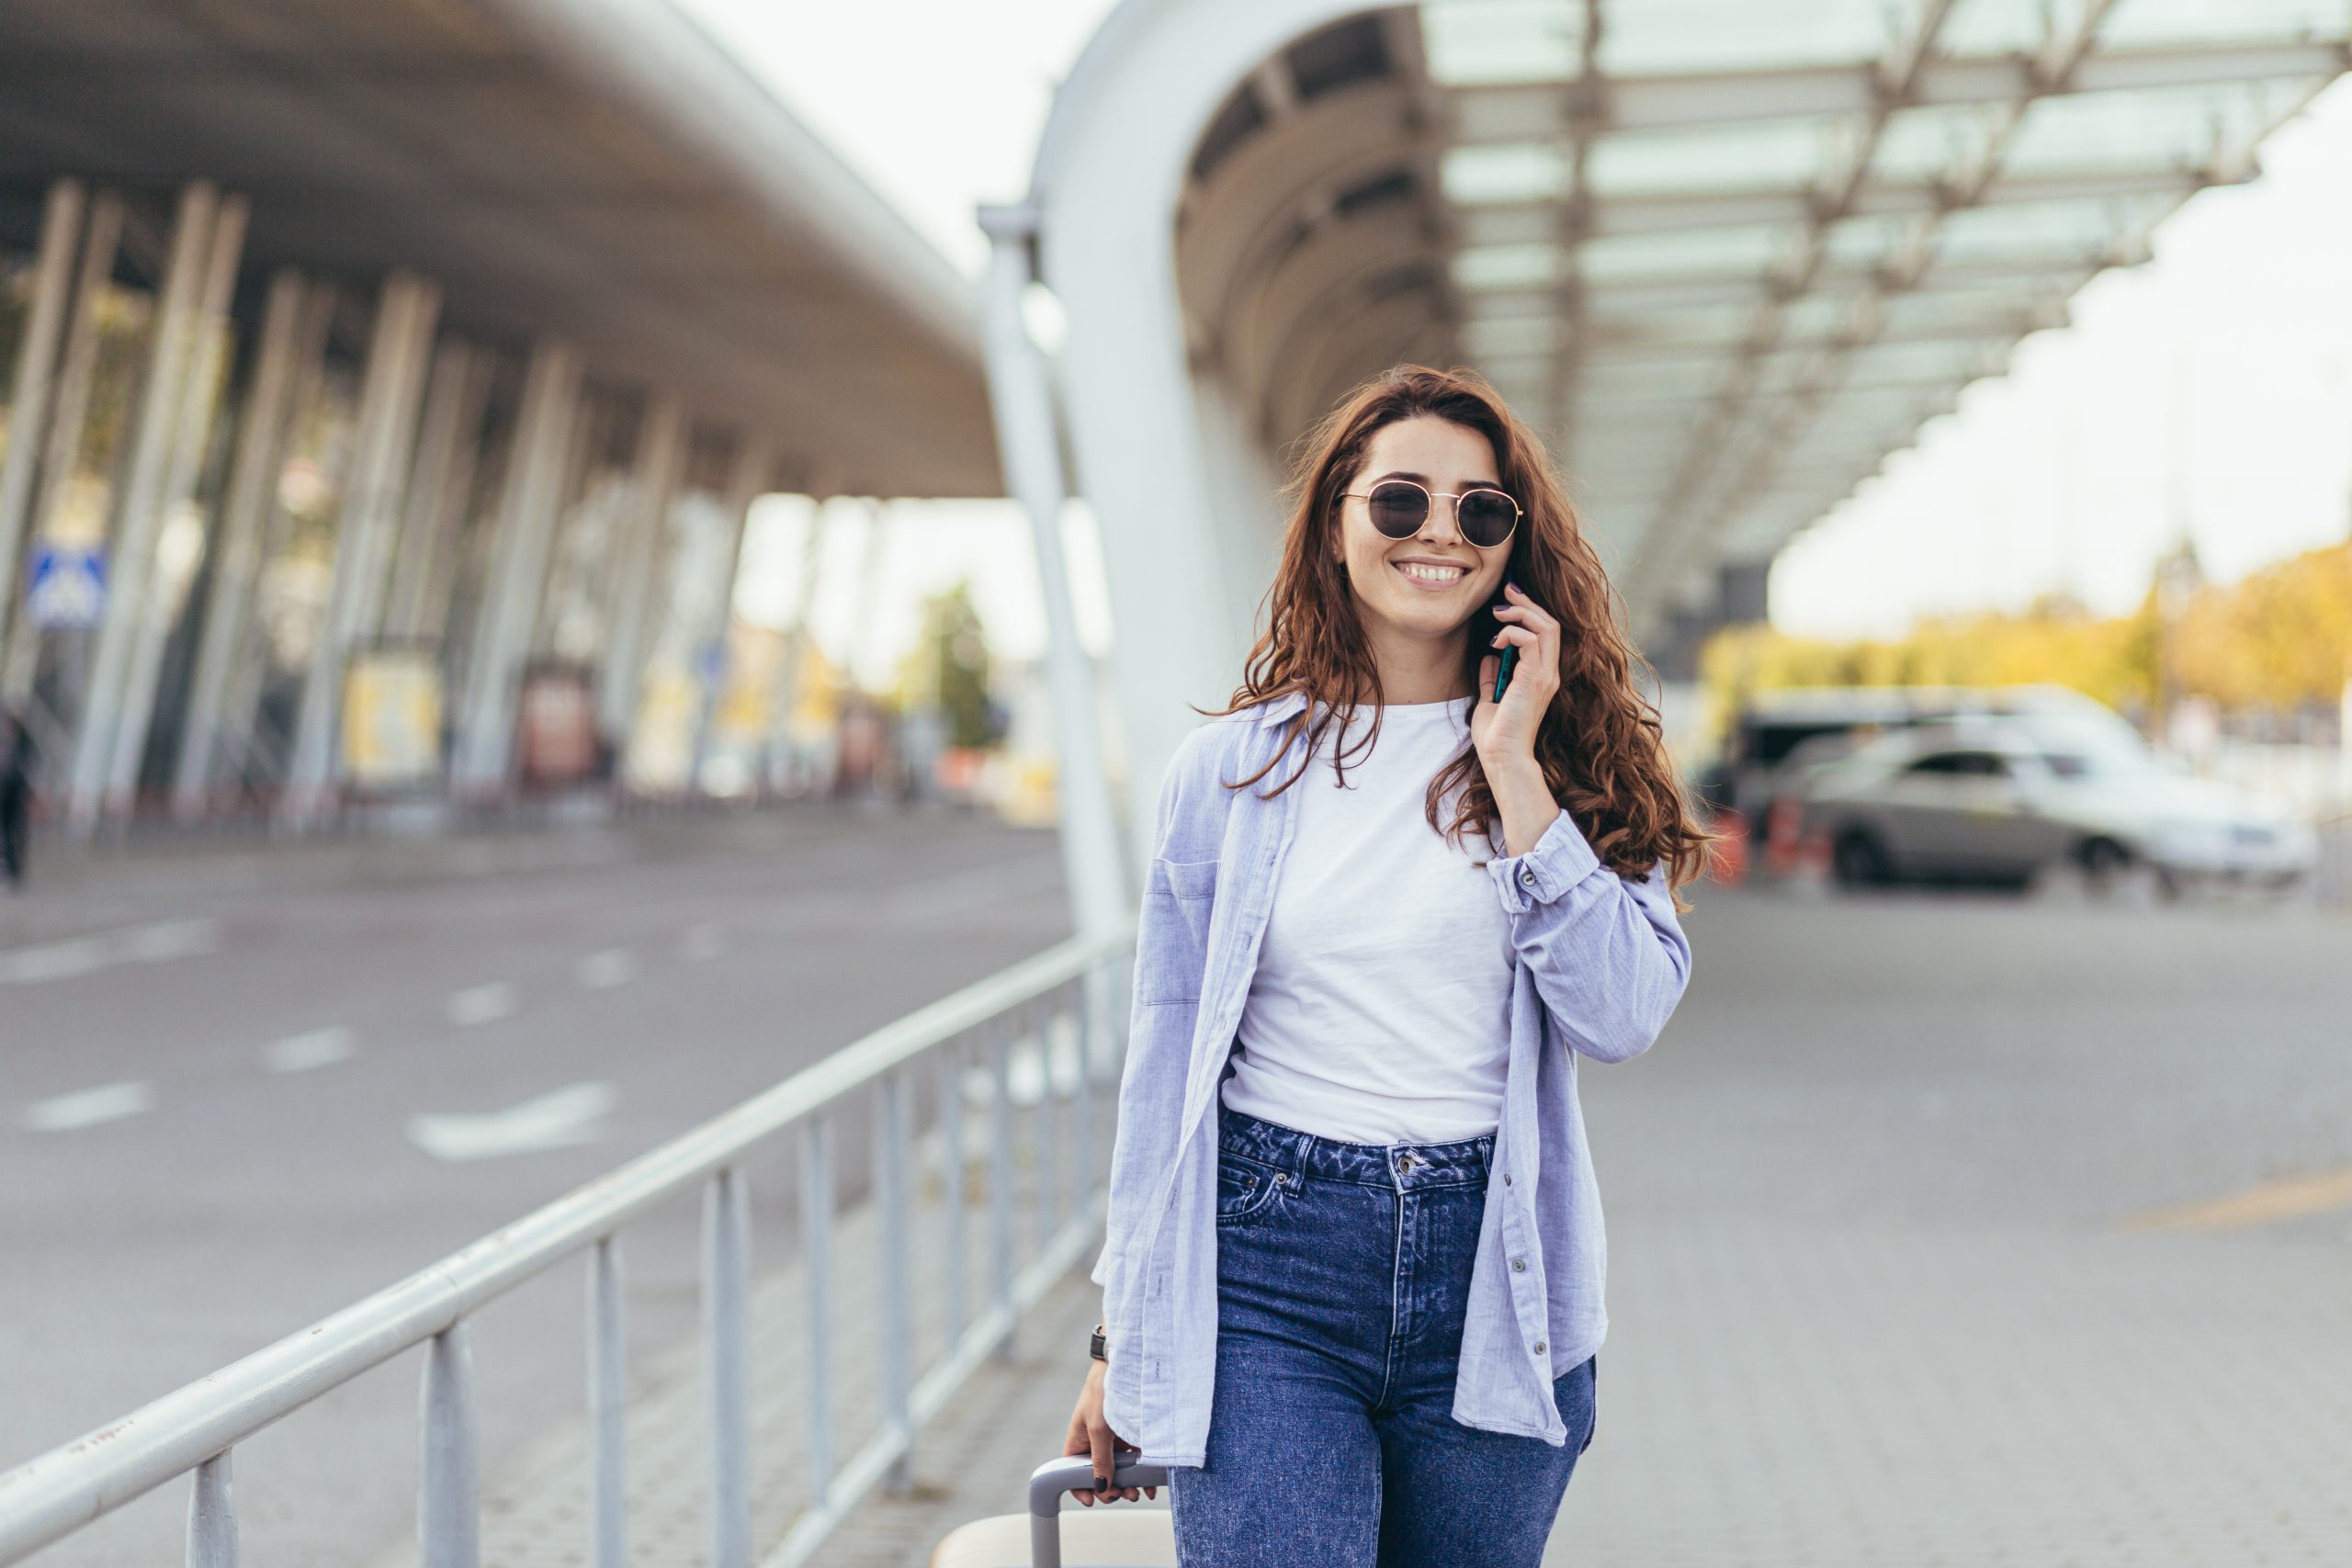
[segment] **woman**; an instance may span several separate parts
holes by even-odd
[[[1674,889],[1697,873],[1707,840],[1685,810],[1600,565],[1537,442],[1478,377],[1408,366],[1350,395],[1307,442],[1268,625],[1230,706],[1186,737],[1166,773],[1138,933],[1133,1013],[1101,1262],[1106,1314],[1065,1451],[1091,1453],[1103,1493],[1114,1446],[1169,1466],[1180,1560],[1199,1568],[1270,1564],[1536,1564],[1594,1415],[1594,1354],[1603,1336],[1601,1219],[1577,1099],[1575,1055],[1623,1062],[1648,1046],[1681,996],[1690,962]],[[1516,661],[1496,700],[1502,650]]]

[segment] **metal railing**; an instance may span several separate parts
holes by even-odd
[[[1085,1255],[1100,1230],[1095,1093],[1114,1076],[1123,1037],[1131,929],[1095,940],[1073,939],[881,1028],[729,1111],[343,1311],[0,1476],[0,1564],[14,1563],[182,1475],[192,1475],[186,1538],[189,1568],[235,1568],[239,1549],[232,1462],[236,1445],[400,1353],[424,1345],[418,1533],[423,1568],[476,1568],[481,1555],[481,1459],[469,1317],[569,1258],[586,1258],[589,1563],[620,1568],[626,1557],[624,1283],[618,1232],[650,1208],[703,1191],[701,1286],[709,1453],[708,1539],[711,1568],[751,1568],[753,1549],[748,1364],[749,1156],[774,1139],[797,1134],[801,1262],[808,1298],[807,1506],[763,1563],[786,1568],[806,1562],[849,1509],[882,1481],[907,1482],[916,1433],[990,1355],[1008,1352],[1019,1316]],[[879,1252],[883,1413],[876,1434],[836,1467],[831,1317],[836,1125],[855,1098],[871,1099],[874,1204]],[[944,1352],[917,1373],[910,1303],[916,1078],[935,1068],[937,1138],[951,1175],[943,1195]],[[967,1318],[965,1083],[975,1070],[987,1077],[987,1305]],[[1042,1053],[1026,1151],[1017,1148],[1012,1047],[1031,1030]],[[1024,1260],[1015,1242],[1016,1159],[1029,1154],[1038,1242]],[[1077,1071],[1057,1074],[1049,1043],[1065,1009],[1076,1025]]]

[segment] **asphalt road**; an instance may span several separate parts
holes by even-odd
[[[335,1310],[731,1105],[877,1026],[1048,945],[1069,931],[1055,836],[958,817],[817,809],[586,837],[538,856],[390,845],[271,875],[250,856],[91,875],[0,914],[0,1467],[32,1456]],[[359,1562],[411,1528],[415,1371],[412,1355],[365,1379],[240,1450],[238,1473],[249,1551],[259,1561]],[[474,1327],[488,1457],[581,1402],[581,1282],[565,1269],[483,1313]],[[688,1201],[627,1232],[633,1354],[641,1357],[693,1330],[698,1213]],[[185,1503],[176,1486],[40,1561],[64,1563],[166,1560]],[[755,1247],[783,1226],[787,1197],[761,1208],[754,1169]]]

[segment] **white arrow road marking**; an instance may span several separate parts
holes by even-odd
[[[610,1082],[592,1080],[563,1088],[499,1112],[474,1114],[420,1114],[410,1117],[405,1128],[409,1140],[432,1157],[447,1162],[468,1161],[594,1143],[604,1135],[604,1122],[618,1100],[616,1092]]]
[[[478,1026],[511,1016],[518,1010],[518,998],[515,988],[511,983],[498,980],[454,992],[447,1000],[447,1015],[452,1024],[461,1027]]]
[[[722,927],[715,923],[703,923],[688,928],[682,935],[680,952],[685,959],[695,962],[711,961],[724,956],[728,947],[726,933]]]
[[[0,984],[32,984],[83,976],[124,963],[164,961],[217,951],[220,944],[220,923],[206,918],[162,922],[57,941],[0,953]]]
[[[30,1131],[61,1132],[79,1130],[137,1115],[151,1109],[154,1100],[151,1087],[143,1081],[120,1081],[60,1096],[30,1105],[22,1112],[22,1124]]]
[[[574,973],[581,987],[591,989],[606,989],[628,984],[638,977],[638,967],[633,955],[626,949],[609,949],[589,954],[579,961]]]
[[[268,1045],[263,1053],[265,1066],[270,1072],[283,1074],[317,1069],[352,1058],[356,1053],[356,1032],[347,1026],[334,1025],[281,1039]]]

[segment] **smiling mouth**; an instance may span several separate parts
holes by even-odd
[[[1450,585],[1467,576],[1467,569],[1460,567],[1438,567],[1417,563],[1396,562],[1392,565],[1404,575],[1417,582],[1438,586]]]

